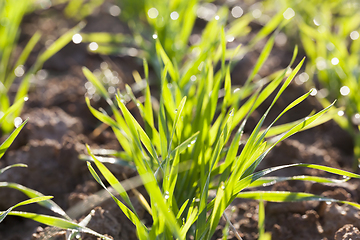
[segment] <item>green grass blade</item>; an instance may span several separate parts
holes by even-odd
[[[123,102],[120,99],[118,95],[116,95],[117,100],[118,104],[131,131],[131,126],[130,121],[132,124],[136,129],[132,129],[132,133],[134,133],[134,131],[139,133],[139,136],[141,141],[144,145],[147,150],[148,150],[154,160],[155,159],[160,165],[159,160],[156,151],[150,139],[146,133],[140,125],[125,106]],[[133,134],[133,137],[138,136],[134,134]]]
[[[88,153],[93,159],[97,167],[101,173],[109,183],[119,194],[127,204],[131,207],[133,212],[136,214],[135,212],[135,208],[134,208],[126,191],[121,184],[113,174],[109,171],[107,167],[96,158],[91,151],[89,146],[87,145],[86,145]]]
[[[0,169],[0,174],[1,174],[6,171],[12,168],[17,167],[29,167],[25,164],[14,164],[9,166],[8,166],[4,168]]]
[[[16,102],[7,109],[0,119],[0,125],[6,118],[6,117],[14,113],[14,112],[18,112],[22,110],[21,109],[25,100],[24,98],[17,100]]]
[[[73,35],[77,33],[85,26],[85,22],[80,22],[80,23],[70,30],[64,34],[45,50],[38,58],[34,66],[35,71],[39,69],[43,64],[46,61],[56,53],[60,50],[72,40]]]
[[[30,54],[33,49],[37,43],[40,39],[41,35],[39,32],[36,32],[29,41],[25,47],[17,61],[14,66],[14,68],[12,71],[12,73],[14,73],[15,69],[19,66],[24,65]],[[6,80],[5,85],[8,90],[9,88],[13,82],[14,78],[15,80],[15,75],[13,74],[10,74]]]
[[[258,218],[258,225],[259,239],[263,238],[263,236],[265,233],[265,211],[264,202],[262,196],[260,195],[259,203]]]
[[[337,184],[345,182],[351,179],[347,177],[342,179],[334,179],[322,177],[299,175],[301,176],[283,177],[263,177],[255,181],[249,185],[249,187],[254,188],[254,187],[267,186],[273,185],[279,182],[295,180],[308,181],[320,183],[335,183]]]
[[[347,201],[343,201],[317,195],[308,193],[296,192],[289,192],[283,191],[285,192],[259,191],[251,191],[247,192],[242,192],[238,194],[237,195],[238,198],[242,198],[259,200],[262,199],[266,201],[275,202],[286,202],[309,201],[318,201],[335,202],[348,204],[357,208],[360,209],[360,204],[355,203]]]
[[[199,131],[198,131],[186,140],[180,144],[173,150],[171,151],[170,155],[170,159],[172,159],[177,151],[180,153],[181,153],[195,143],[197,138],[199,134]]]
[[[19,127],[14,130],[11,134],[0,146],[0,159],[3,156],[6,151],[10,146],[20,132],[21,130],[27,122],[29,120],[25,120]]]
[[[143,228],[145,232],[146,231],[147,231],[146,227],[145,227],[136,214],[135,214],[125,205],[114,196],[108,189],[104,184],[100,178],[92,167],[90,162],[87,162],[87,165],[90,172],[96,181],[108,192],[119,207],[123,212],[129,219],[137,228]]]
[[[110,105],[112,105],[109,94],[103,85],[88,68],[84,67],[82,67],[83,74],[84,74],[88,81],[92,83],[95,87],[97,91],[101,94],[101,96],[105,98]]]
[[[39,192],[21,185],[16,183],[0,182],[0,187],[6,187],[15,189],[22,192],[30,198],[34,198],[43,197],[45,196],[43,194]],[[68,216],[64,210],[53,201],[49,199],[47,200],[39,201],[38,204],[44,207],[49,209],[54,212],[62,216],[71,221],[72,219]]]
[[[60,218],[44,215],[32,213],[24,212],[17,212],[13,211],[8,214],[8,215],[19,216],[24,218],[28,218],[30,219],[46,225],[61,228],[61,229],[74,230],[85,233],[88,233],[100,238],[108,240],[111,240],[111,238],[107,237],[96,232],[88,228],[82,226],[73,222]]]
[[[42,201],[48,200],[49,199],[54,197],[50,196],[41,196],[43,197],[38,197],[29,199],[21,202],[9,208],[8,210],[1,212],[0,217],[0,223],[4,220],[7,215],[15,208],[21,206],[27,205],[32,203],[36,203]]]
[[[268,57],[269,56],[274,44],[275,40],[275,35],[274,35],[270,37],[270,38],[267,42],[262,51],[254,67],[254,68],[246,81],[246,84],[244,85],[247,85],[247,83],[251,82],[255,76],[259,71]]]

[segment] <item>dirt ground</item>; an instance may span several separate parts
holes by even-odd
[[[126,56],[102,56],[88,53],[85,44],[70,43],[44,65],[45,71],[40,72],[33,81],[22,117],[29,120],[25,127],[7,153],[0,161],[0,168],[15,163],[26,163],[29,168],[9,170],[0,176],[0,181],[16,182],[54,197],[54,201],[64,209],[68,209],[75,218],[80,220],[94,208],[93,217],[87,227],[117,239],[136,239],[134,228],[107,194],[99,193],[102,189],[93,179],[88,170],[85,161],[79,160],[79,155],[86,152],[85,143],[89,144],[92,149],[121,149],[113,133],[108,128],[95,136],[92,132],[101,124],[92,115],[86,105],[84,96],[88,92],[85,86],[86,80],[81,71],[83,65],[91,70],[100,69],[101,62],[108,62],[110,67],[120,78],[119,86],[133,82],[131,74],[133,70],[141,70],[141,65],[137,59]],[[360,239],[360,212],[352,206],[322,202],[299,202],[297,203],[266,203],[266,231],[272,232],[272,239],[284,240],[323,239]],[[299,133],[283,142],[273,149],[260,166],[262,168],[300,162],[321,164],[351,171],[353,142],[350,136],[331,121],[313,129]],[[63,28],[70,28],[75,24],[63,16],[61,11],[55,8],[42,12],[35,12],[24,19],[20,43],[21,47],[38,27],[44,32],[44,38],[31,57],[28,64],[34,61],[35,55],[48,40],[55,39]],[[302,191],[350,201],[360,202],[360,180],[351,180],[348,182],[335,185],[296,181],[280,183],[267,188],[273,190]],[[36,222],[9,216],[0,225],[0,239],[11,240],[48,239],[53,236],[57,239],[65,239],[65,232],[44,226],[39,226]],[[254,201],[238,199],[227,209],[227,214],[244,240],[257,239],[258,203]],[[88,32],[97,31],[122,32],[128,31],[124,24],[106,13],[107,9],[106,4],[95,14],[87,19],[88,24],[84,31]],[[273,70],[286,66],[291,59],[291,50],[288,45],[275,47],[261,74],[266,74]],[[302,86],[292,83],[279,100],[269,118],[269,122],[290,102],[305,92]],[[320,106],[314,98],[310,98],[283,117],[282,122],[292,121],[306,116],[314,109],[319,110]],[[240,83],[244,81],[259,52],[255,51],[241,60],[235,68],[233,74],[233,83]],[[26,198],[23,194],[11,189],[0,189],[0,209],[5,209]],[[325,173],[313,169],[297,168],[289,168],[275,173],[280,176],[306,175],[329,176]],[[132,169],[115,165],[109,165],[110,170],[121,180],[136,175]],[[257,122],[269,102],[265,102],[250,119],[247,131]],[[51,213],[35,205],[30,205],[21,209],[31,212]],[[222,238],[222,221],[213,239]],[[93,107],[107,106],[101,101],[92,101]],[[228,239],[237,239],[232,232]],[[97,239],[92,236],[86,236],[82,239]],[[99,203],[96,209],[91,203]],[[147,216],[142,210],[146,223]]]

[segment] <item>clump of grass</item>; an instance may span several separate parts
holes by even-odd
[[[210,21],[204,31],[202,36],[212,36],[212,42],[205,37],[197,46],[199,54],[192,56],[184,56],[180,62],[170,58],[159,39],[155,39],[157,57],[161,65],[157,71],[161,73],[161,90],[159,102],[154,102],[148,83],[143,92],[145,101],[141,102],[136,98],[128,86],[124,92],[117,91],[115,102],[100,82],[87,68],[83,69],[84,74],[110,106],[114,118],[110,117],[107,112],[97,110],[90,105],[90,99],[85,99],[92,114],[112,128],[123,150],[116,154],[121,157],[117,162],[128,162],[135,167],[149,196],[149,200],[140,194],[136,195],[153,220],[146,225],[138,216],[127,193],[128,187],[124,187],[88,147],[88,151],[100,172],[121,197],[121,201],[109,191],[113,199],[136,227],[138,239],[189,239],[210,239],[214,232],[225,210],[235,198],[244,198],[278,202],[312,200],[333,201],[337,200],[306,193],[286,192],[243,191],[251,188],[287,180],[299,180],[321,182],[339,182],[333,179],[309,176],[291,176],[287,178],[264,177],[274,171],[290,167],[304,167],[318,169],[346,177],[343,182],[351,177],[360,178],[357,174],[319,165],[298,163],[257,171],[256,168],[269,152],[273,148],[280,142],[295,133],[317,125],[331,118],[335,114],[330,109],[333,103],[319,112],[292,123],[273,127],[276,122],[281,116],[310,96],[310,91],[289,104],[269,126],[262,130],[264,121],[271,109],[301,68],[304,58],[294,69],[290,68],[297,54],[295,48],[293,59],[287,68],[259,81],[253,79],[269,55],[274,43],[276,32],[267,42],[252,72],[243,86],[232,86],[230,72],[232,61],[230,55],[228,63],[224,26],[222,18]],[[272,102],[248,138],[244,139],[243,132],[248,117],[277,87],[281,87]],[[133,101],[137,107],[141,117],[142,126],[125,106],[129,101]],[[88,168],[95,179],[103,188],[108,189],[89,161]],[[148,61],[144,61],[145,81],[149,83]],[[344,203],[360,208],[359,204],[343,201],[337,201]],[[235,56],[239,49],[231,50]],[[261,233],[265,240],[269,236]],[[219,71],[215,68],[219,64]]]
[[[348,0],[337,0],[333,1],[300,1],[279,1],[279,4],[274,4],[272,0],[263,8],[270,9],[279,6],[290,9],[295,16],[293,21],[288,27],[287,31],[290,39],[296,34],[296,39],[301,40],[302,45],[308,57],[306,71],[297,82],[301,84],[305,82],[306,87],[311,88],[315,86],[318,90],[317,99],[325,106],[329,104],[333,99],[337,99],[338,116],[333,117],[335,121],[353,137],[355,145],[354,152],[355,157],[354,162],[353,169],[357,170],[360,159],[360,136],[359,132],[360,120],[360,98],[358,93],[359,87],[360,74],[358,68],[360,61],[359,55],[360,51],[360,21],[358,15],[360,8],[359,2]],[[311,78],[315,81],[306,81]]]

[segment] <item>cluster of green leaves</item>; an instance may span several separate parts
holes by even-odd
[[[360,136],[358,127],[360,126],[360,97],[358,93],[360,86],[360,73],[358,69],[360,62],[360,20],[358,14],[360,10],[360,5],[358,1],[348,0],[320,1],[295,1],[281,0],[278,4],[274,4],[272,0],[267,7],[272,8],[279,6],[292,8],[295,12],[294,20],[288,30],[289,37],[295,34],[299,33],[301,42],[308,58],[306,71],[311,79],[318,80],[321,88],[325,88],[318,95],[318,99],[324,106],[334,99],[338,99],[337,106],[340,107],[339,114],[335,119],[340,126],[346,130],[354,138],[355,146],[354,152],[355,156],[354,167],[354,171],[356,169],[360,159]],[[308,81],[306,87],[314,87],[314,82]]]
[[[287,68],[257,82],[254,78],[270,54],[277,31],[269,39],[245,84],[239,88],[232,85],[230,73],[232,64],[231,56],[235,56],[240,48],[227,50],[224,29],[226,10],[221,8],[214,19],[209,22],[203,31],[201,41],[192,47],[198,54],[182,55],[180,61],[169,56],[159,39],[154,40],[159,66],[161,86],[160,98],[157,102],[152,97],[149,85],[149,72],[146,59],[144,65],[146,87],[143,91],[143,102],[136,98],[128,85],[124,92],[117,91],[115,102],[98,79],[87,68],[83,68],[84,74],[110,106],[114,119],[105,111],[100,111],[92,107],[87,97],[86,102],[93,115],[112,128],[123,150],[116,154],[123,159],[116,159],[117,162],[128,161],[135,166],[149,196],[149,200],[137,193],[138,198],[152,218],[151,226],[146,226],[139,217],[127,193],[128,187],[124,186],[91,151],[88,146],[89,153],[98,169],[108,182],[118,193],[123,201],[121,201],[109,191],[113,199],[136,227],[138,239],[188,239],[191,235],[195,239],[210,239],[213,234],[225,210],[235,198],[261,199],[268,201],[294,201],[309,200],[332,201],[337,200],[305,193],[250,191],[242,191],[246,189],[288,180],[299,180],[321,182],[338,182],[339,180],[311,176],[265,177],[269,173],[288,167],[304,167],[318,169],[347,177],[360,178],[360,176],[349,172],[312,164],[292,164],[256,171],[256,168],[274,146],[283,140],[297,132],[317,125],[332,118],[331,104],[321,111],[294,122],[283,125],[273,126],[281,116],[307,98],[310,91],[289,104],[269,126],[262,130],[265,118],[277,100],[301,68],[304,59],[292,70],[291,66],[298,52],[295,48],[293,59]],[[249,116],[277,87],[281,87],[271,104],[248,138],[243,137],[244,127]],[[125,105],[133,100],[142,119],[136,119]],[[89,170],[100,185],[109,190],[89,161]],[[266,29],[272,29],[273,20],[254,38],[259,40]],[[341,201],[359,208],[358,204]],[[267,239],[268,235],[262,233],[263,239]],[[214,66],[220,66],[218,70]]]

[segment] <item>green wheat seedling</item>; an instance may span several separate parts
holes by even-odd
[[[331,99],[337,99],[338,115],[333,119],[353,137],[355,146],[354,151],[355,156],[353,169],[357,170],[360,159],[360,136],[359,132],[360,120],[360,98],[358,92],[360,88],[360,73],[358,69],[360,62],[360,21],[359,16],[360,6],[357,1],[345,0],[338,0],[334,1],[302,1],[301,3],[297,1],[281,1],[277,6],[286,6],[296,15],[293,22],[287,26],[290,39],[293,33],[299,36],[303,47],[309,59],[306,66],[306,74],[299,79],[300,84],[306,81],[305,85],[309,88],[314,87],[314,82],[307,81],[308,78],[318,80],[320,89],[318,92],[317,97],[324,106],[328,105]],[[267,7],[272,8],[275,6],[272,0]]]
[[[42,36],[39,32],[36,32],[29,41],[17,59],[13,59],[15,58],[14,54],[20,32],[20,24],[25,14],[26,14],[34,8],[34,4],[32,1],[22,0],[10,0],[0,2],[0,59],[0,115],[2,115],[16,103],[21,106],[19,106],[2,120],[1,130],[5,133],[10,133],[14,128],[14,119],[20,115],[23,103],[22,99],[27,99],[27,95],[31,77],[42,67],[43,63],[71,41],[73,35],[81,30],[85,26],[82,22],[64,34],[38,56],[34,64],[27,70],[24,69],[24,65],[31,52]],[[14,103],[10,101],[9,91],[16,77],[22,78],[21,82],[16,92]]]
[[[120,161],[130,161],[135,167],[149,196],[149,200],[138,194],[139,200],[152,218],[152,223],[144,223],[138,216],[124,187],[97,157],[88,149],[98,169],[108,182],[119,194],[122,201],[110,193],[113,199],[136,227],[138,239],[186,239],[192,237],[196,239],[210,239],[213,234],[225,210],[235,198],[246,198],[280,202],[310,200],[333,201],[337,200],[305,193],[250,191],[242,192],[246,189],[286,180],[299,180],[321,182],[336,182],[340,180],[309,176],[291,176],[287,178],[265,178],[266,175],[277,170],[292,167],[304,167],[318,169],[347,177],[344,182],[351,177],[360,178],[360,176],[352,173],[328,167],[310,164],[292,164],[256,171],[257,167],[271,149],[283,140],[299,131],[312,127],[331,118],[334,114],[330,109],[333,104],[319,112],[293,123],[272,127],[281,116],[307,98],[311,92],[306,93],[287,106],[279,116],[267,127],[263,130],[263,122],[270,110],[301,68],[304,59],[294,69],[290,69],[297,52],[296,48],[289,67],[260,82],[254,81],[254,77],[269,55],[273,45],[275,36],[269,39],[245,85],[238,89],[232,87],[230,75],[230,64],[225,62],[226,45],[224,32],[220,26],[220,41],[213,43],[202,63],[203,67],[199,69],[198,64],[177,66],[169,59],[160,42],[156,40],[157,56],[163,64],[161,68],[161,93],[158,107],[154,108],[149,85],[144,90],[144,103],[140,102],[132,93],[131,88],[127,87],[126,92],[118,92],[114,101],[98,79],[87,68],[83,69],[84,75],[97,89],[100,95],[106,99],[112,109],[113,119],[105,111],[99,111],[92,107],[88,98],[86,100],[90,110],[99,120],[111,126],[123,150],[117,155],[125,157]],[[243,140],[243,132],[248,116],[279,86],[280,88],[272,103],[248,138]],[[125,106],[129,99],[135,103],[142,118],[143,126],[137,121]],[[100,185],[108,189],[89,161],[89,170]],[[148,66],[144,60],[145,78],[148,83]],[[218,62],[222,66],[215,72],[214,67]],[[340,201],[354,206],[360,208],[356,203]]]
[[[127,1],[117,1],[121,11],[119,18],[127,24],[131,30],[131,34],[120,33],[114,34],[102,32],[94,33],[81,33],[82,41],[90,43],[89,48],[92,52],[105,55],[126,55],[141,58],[145,58],[160,79],[161,75],[160,68],[161,63],[157,56],[157,50],[156,41],[159,41],[167,56],[173,63],[174,67],[181,66],[185,66],[190,67],[192,63],[199,65],[206,57],[205,51],[213,52],[210,54],[216,54],[212,48],[216,41],[218,45],[220,33],[218,29],[219,25],[224,26],[224,36],[227,42],[239,41],[248,35],[251,30],[250,23],[254,18],[251,13],[245,13],[241,17],[237,16],[236,18],[229,16],[229,6],[218,6],[211,4],[215,9],[209,9],[208,4],[202,1],[197,0],[177,1],[166,0],[156,1],[151,0],[137,1]],[[253,49],[256,43],[273,32],[276,28],[285,26],[290,20],[280,14],[279,17],[270,20],[247,45],[242,47],[239,52],[235,49],[225,49],[226,60],[233,58],[241,58],[246,53]],[[195,22],[203,12],[211,12],[204,20],[207,26],[201,30],[201,34],[194,35]],[[194,63],[191,59],[195,57],[199,61]]]

